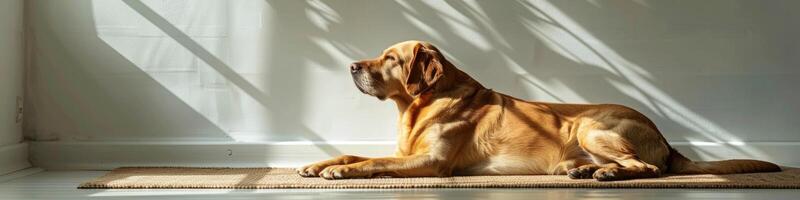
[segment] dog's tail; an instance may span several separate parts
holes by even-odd
[[[740,159],[704,162],[700,161],[692,161],[682,155],[674,149],[670,148],[669,166],[668,171],[669,173],[682,174],[724,174],[743,173],[766,172],[777,172],[782,170],[778,165],[768,162],[756,160],[746,160]]]

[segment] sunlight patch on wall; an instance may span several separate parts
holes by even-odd
[[[346,49],[351,53],[357,54],[361,57],[366,57],[366,53],[356,48],[318,37],[313,37],[313,36],[308,39],[315,44],[328,55],[332,57],[335,63],[328,64],[328,68],[340,68],[344,69],[349,63],[360,58],[355,58],[350,56],[345,52],[341,50]]]
[[[612,85],[627,95],[645,105],[653,111],[701,135],[701,138],[685,138],[692,141],[731,142],[742,142],[740,139],[712,121],[696,113],[680,103],[648,80],[651,76],[647,71],[624,58],[590,33],[548,1],[540,0],[531,0],[527,3],[553,20],[553,24],[540,21],[528,21],[528,28],[542,40],[552,42],[549,47],[557,46],[556,51],[562,53],[568,52],[565,57],[572,58],[576,57],[585,63],[591,66],[599,67],[617,76],[613,78],[606,78]],[[764,156],[763,152],[748,146],[732,146],[734,151],[738,151],[750,156]]]
[[[503,30],[495,27],[496,22],[493,22],[489,16],[483,8],[478,4],[477,0],[466,0],[462,2],[466,5],[467,10],[480,24],[484,28],[483,30],[487,31],[493,40],[499,43],[503,48],[511,49],[511,45],[506,39],[498,30]]]
[[[92,2],[97,36],[124,57],[196,111],[225,131],[233,138],[238,140],[237,135],[247,135],[269,127],[269,109],[228,80],[214,68],[166,33],[122,1],[95,0]],[[227,1],[171,1],[149,0],[142,2],[189,37],[201,47],[223,62],[230,63],[231,41],[231,33],[254,32],[261,25],[262,9],[258,6],[252,6],[253,1],[244,1],[238,2],[251,6],[250,10],[235,4],[229,6]],[[249,72],[238,76],[249,78],[251,82],[257,82],[257,76],[251,76],[261,72],[248,65],[240,70],[234,66],[231,70]],[[251,25],[239,24],[235,27],[228,26],[231,7],[236,8],[238,19],[251,22]],[[238,60],[234,63],[263,63],[260,57],[251,57],[252,61]],[[254,50],[246,43],[236,42],[237,47]],[[237,28],[245,29],[244,31],[234,30]],[[250,37],[254,34],[242,34]]]
[[[558,26],[540,21],[535,21],[527,19],[524,19],[524,25],[546,45],[563,56],[576,62],[599,67],[615,75],[619,75],[617,71],[610,66],[606,64],[602,58],[577,38],[568,33],[568,31]]]
[[[441,42],[441,43],[446,45],[447,44],[447,40],[443,37],[441,33],[434,28],[422,21],[422,20],[418,19],[410,14],[409,14],[405,12],[403,13],[402,13],[405,19],[409,21],[410,23],[435,40]]]
[[[605,78],[605,80],[611,84],[615,88],[624,94],[638,101],[649,108],[652,112],[653,110],[658,116],[665,117],[658,107],[653,102],[649,100],[647,96],[637,89],[627,84],[614,80],[616,79]]]
[[[355,126],[364,129],[368,127],[380,127],[376,131],[382,134],[375,134],[360,136],[359,140],[373,141],[382,139],[383,134],[394,134],[396,125],[393,120],[369,120],[371,119],[397,116],[394,103],[389,101],[381,102],[375,98],[358,92],[348,73],[340,73],[345,70],[329,70],[324,64],[311,60],[306,60],[303,65],[308,67],[305,80],[307,83],[300,89],[310,102],[302,103],[304,107],[301,114],[303,118],[298,122],[314,133],[326,133],[320,137],[326,141],[339,141],[349,139],[340,137],[350,134]],[[333,96],[344,97],[343,101],[335,101],[325,100]],[[375,109],[382,107],[391,109]],[[370,125],[364,125],[368,120]],[[338,120],[340,119],[351,119],[349,120]]]
[[[310,7],[305,9],[306,15],[311,22],[317,27],[325,31],[330,31],[330,26],[335,23],[341,23],[342,19],[340,15],[327,4],[320,0],[307,0],[307,2]]]
[[[444,1],[422,1],[433,9],[438,11],[437,14],[451,29],[453,34],[457,35],[467,42],[484,51],[489,51],[493,49],[492,45],[489,42],[478,30],[477,26],[471,19],[454,8]]]
[[[538,101],[550,102],[575,103],[588,103],[588,101],[561,81],[553,79],[546,82],[539,79],[529,73],[512,59],[505,55],[500,55],[503,57],[506,64],[515,74],[519,76],[520,82],[528,93],[534,96],[532,98]]]

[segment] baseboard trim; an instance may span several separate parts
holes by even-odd
[[[0,175],[0,183],[7,182],[15,179],[24,177],[39,173],[44,171],[44,169],[33,167],[29,168],[28,168],[12,172],[4,175]]]
[[[32,142],[31,155],[31,160],[35,166],[48,169],[107,170],[123,166],[183,166],[206,167],[293,167],[343,154],[355,154],[374,157],[390,155],[395,149],[393,144],[388,143],[356,142],[316,143],[308,142],[267,142],[253,143],[231,142]]]
[[[373,157],[392,155],[396,145],[390,141],[380,141],[376,142],[257,142],[253,143],[231,142],[31,142],[31,161],[34,166],[46,169],[95,170],[107,170],[124,166],[184,166],[207,167],[294,167],[343,154],[349,154]],[[717,143],[701,142],[671,142],[672,146],[686,156],[696,160],[715,160],[736,158],[765,160],[788,166],[800,166],[800,159],[794,153],[800,151],[800,142],[721,142]]]
[[[0,175],[4,175],[10,173],[27,168],[31,167],[31,164],[28,160],[28,147],[29,149],[28,143],[17,143],[19,144],[8,145],[0,147]]]

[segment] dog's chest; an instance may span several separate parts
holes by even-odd
[[[427,104],[416,102],[412,104],[409,108],[402,116],[400,121],[397,154],[404,156],[426,153],[430,152],[430,145],[436,143],[437,139],[441,133],[449,129],[447,123],[441,123],[443,113],[445,106],[437,105],[443,103],[439,101],[434,101]]]
[[[402,122],[403,125],[401,126],[399,131],[397,151],[398,156],[406,156],[418,154],[423,153],[427,151],[429,142],[426,134],[424,128],[421,127],[424,125],[416,125],[420,122],[410,123],[418,120],[409,117],[408,121]]]

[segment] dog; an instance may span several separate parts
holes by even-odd
[[[651,120],[636,110],[621,105],[607,104],[568,104],[525,101],[488,89],[449,62],[438,49],[428,42],[418,41],[404,41],[391,46],[375,59],[362,60],[351,64],[349,69],[356,86],[362,92],[382,100],[390,99],[395,102],[399,111],[399,139],[394,157],[374,158],[346,155],[298,168],[296,173],[305,177],[321,177],[327,179],[366,178],[380,176],[403,177],[439,177],[473,175],[566,175],[573,179],[593,179],[607,181],[658,177],[665,173],[682,174],[724,174],[781,171],[780,167],[772,163],[755,160],[730,160],[706,162],[691,161],[670,146]]]

